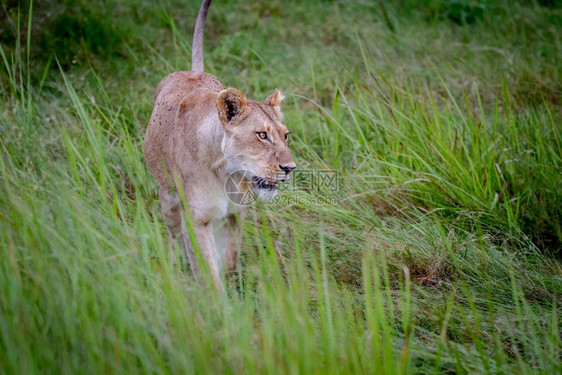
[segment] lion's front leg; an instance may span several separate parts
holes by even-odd
[[[223,248],[225,249],[225,260],[226,270],[229,274],[237,270],[238,256],[240,250],[242,239],[242,227],[245,216],[245,210],[237,214],[231,214],[227,216],[225,226],[225,232]]]
[[[210,272],[217,290],[222,291],[224,288],[220,275],[218,255],[214,238],[212,231],[212,224],[208,222],[206,223],[194,223],[193,227],[198,248],[200,252],[202,260],[208,264]],[[197,258],[190,238],[186,228],[185,222],[182,217],[182,231],[186,253],[195,276],[200,277],[200,266]]]
[[[161,187],[159,192],[163,218],[171,238],[170,241],[170,251],[173,265],[176,265],[176,247],[181,237],[181,207],[180,202],[176,195],[169,189],[164,187]]]

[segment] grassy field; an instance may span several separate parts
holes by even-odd
[[[36,4],[4,2],[0,24],[0,374],[61,373],[284,373],[297,374],[362,373],[370,374],[443,373],[562,373],[562,175],[562,9],[558,1],[304,1],[214,1],[208,17],[205,44],[206,70],[255,99],[263,99],[278,86],[286,95],[284,113],[300,174],[276,204],[256,203],[249,210],[238,273],[227,280],[227,293],[220,294],[195,282],[187,266],[172,266],[154,180],[145,168],[142,147],[156,86],[168,72],[190,69],[190,37],[200,2],[196,0],[109,0],[101,2],[45,0]]]

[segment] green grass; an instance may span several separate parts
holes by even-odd
[[[0,327],[0,372],[5,373],[471,373],[562,373],[562,299],[561,226],[562,218],[561,81],[561,10],[555,2],[445,1],[346,2],[215,2],[210,10],[205,39],[206,70],[253,98],[263,99],[277,86],[288,95],[283,111],[292,134],[292,149],[300,170],[337,171],[338,189],[307,185],[302,178],[284,196],[299,200],[292,204],[257,204],[249,208],[239,272],[228,280],[225,295],[196,283],[187,266],[171,266],[166,229],[160,215],[156,183],[144,166],[142,144],[156,85],[168,72],[189,68],[191,32],[199,4],[176,0],[142,1],[114,0],[102,6],[68,0],[55,9],[49,0],[29,7],[7,4],[0,36]],[[317,198],[332,198],[337,204],[311,204]]]

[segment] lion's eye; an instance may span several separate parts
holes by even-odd
[[[258,137],[259,138],[263,140],[269,139],[268,138],[267,132],[261,131],[256,133]]]

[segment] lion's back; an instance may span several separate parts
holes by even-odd
[[[167,172],[163,167],[169,168],[171,159],[167,152],[172,150],[171,143],[176,131],[176,119],[183,116],[180,112],[185,109],[186,102],[196,101],[197,97],[207,97],[212,96],[224,89],[219,80],[211,74],[186,71],[179,71],[166,76],[160,83],[156,91],[154,106],[149,124],[145,133],[144,150],[146,162],[153,175],[161,182],[165,184]]]

